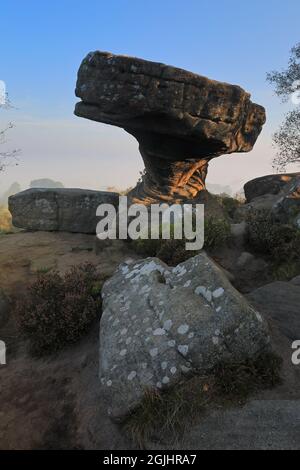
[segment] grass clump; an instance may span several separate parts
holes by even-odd
[[[289,281],[300,274],[300,260],[296,261],[290,260],[292,261],[283,262],[279,264],[278,263],[274,263],[274,264],[271,269],[272,269],[272,276],[275,280],[280,281]]]
[[[170,438],[175,440],[194,424],[198,421],[202,414],[211,407],[222,407],[235,404],[242,405],[254,393],[264,389],[270,389],[281,383],[280,375],[282,360],[272,352],[260,354],[256,359],[248,360],[242,363],[230,364],[220,364],[209,373],[194,376],[177,384],[167,391],[161,392],[154,390],[146,390],[143,400],[136,410],[129,416],[123,425],[126,432],[139,447],[144,448],[146,443],[154,439]]]
[[[174,240],[176,239],[164,240],[139,239],[132,242],[133,250],[138,254],[144,257],[156,257],[158,258],[170,266],[175,266],[185,261],[196,254],[198,253],[194,251],[186,251],[185,246],[186,240]]]
[[[102,285],[96,272],[96,267],[88,263],[72,268],[62,277],[57,271],[45,274],[39,274],[37,280],[29,287],[26,296],[16,304],[16,314],[21,332],[29,339],[31,353],[39,356],[57,351],[66,345],[74,343],[82,337],[88,330],[93,321],[101,315],[101,291]]]

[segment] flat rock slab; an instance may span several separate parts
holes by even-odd
[[[161,390],[174,386],[192,372],[206,371],[223,361],[241,362],[269,348],[270,340],[266,324],[261,315],[235,290],[219,267],[203,252],[172,269],[156,258],[151,258],[130,264],[121,265],[113,277],[105,283],[102,293],[103,297],[103,313],[100,325],[100,376],[103,392],[111,415],[118,418],[123,417],[140,403],[146,388]]]
[[[216,411],[201,420],[201,424],[191,429],[187,434],[186,439],[181,445],[181,449],[196,450],[299,450],[300,442],[300,400],[260,400],[250,402],[246,406],[236,409]]]
[[[12,215],[12,223],[16,227],[34,231],[60,231],[76,233],[96,233],[96,227],[99,220],[96,216],[97,207],[101,204],[111,204],[117,207],[119,200],[119,195],[116,193],[79,189],[65,189],[58,188],[54,189],[30,189],[19,193],[9,198],[9,209]]]
[[[268,317],[270,317],[276,321],[283,334],[293,341],[300,339],[300,285],[290,282],[275,282],[259,288],[247,295],[248,300],[261,312]]]

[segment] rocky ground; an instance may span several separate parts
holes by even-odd
[[[8,347],[7,366],[1,366],[0,439],[0,449],[124,449],[135,448],[133,444],[120,428],[108,418],[99,387],[98,370],[98,344],[99,324],[95,323],[88,336],[76,345],[45,359],[34,359],[28,355],[26,344],[19,338],[15,325],[12,317],[0,329],[0,338],[6,342]],[[174,448],[203,449],[227,448],[298,449],[300,441],[300,367],[292,365],[291,358],[292,335],[296,335],[296,310],[299,303],[300,287],[296,280],[273,288],[282,300],[276,302],[270,286],[267,293],[255,290],[264,284],[258,275],[259,282],[254,282],[252,271],[248,292],[258,307],[263,305],[266,317],[270,324],[274,349],[284,360],[282,385],[273,390],[261,393],[251,399],[246,406],[227,409],[214,409],[203,416],[197,425],[192,427],[187,434],[175,442],[148,443],[148,449]],[[51,268],[64,272],[72,265],[88,261],[97,265],[99,273],[110,276],[119,264],[127,259],[137,257],[130,250],[130,245],[115,241],[112,245],[95,248],[94,237],[88,235],[36,232],[22,232],[17,234],[0,236],[0,283],[11,298],[20,297],[28,283],[35,279],[38,272],[45,272]],[[242,248],[236,248],[237,261],[244,253]],[[236,279],[239,262],[235,262],[233,271]],[[224,264],[225,254],[219,253],[219,261]]]

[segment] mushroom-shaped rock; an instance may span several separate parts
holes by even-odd
[[[81,117],[121,127],[137,139],[146,170],[141,181],[131,193],[132,202],[150,203],[159,201],[177,202],[195,199],[204,188],[208,162],[215,157],[236,152],[249,152],[253,147],[265,122],[265,112],[264,108],[251,102],[250,95],[238,86],[211,80],[207,78],[175,67],[131,57],[115,55],[110,53],[97,51],[87,55],[79,69],[75,95],[82,100],[76,105],[75,114]]]

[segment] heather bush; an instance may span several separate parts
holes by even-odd
[[[135,252],[140,255],[146,257],[157,257],[170,266],[175,266],[185,261],[191,257],[196,256],[199,251],[188,251],[185,247],[187,241],[184,237],[182,240],[177,240],[173,238],[174,231],[171,226],[171,240],[165,240],[161,239],[156,240],[148,239],[138,239],[132,242],[132,246]],[[230,224],[224,219],[207,218],[204,223],[205,227],[205,231],[204,238],[205,238],[204,249],[211,251],[224,245],[230,239]]]
[[[248,215],[247,220],[247,236],[249,245],[254,251],[271,256],[274,262],[278,263],[291,261],[300,257],[300,230],[293,226],[278,223],[270,212],[265,210],[256,211],[252,210]]]
[[[16,306],[16,313],[21,332],[30,340],[31,352],[36,355],[41,355],[54,352],[62,348],[66,345],[74,343],[82,337],[88,330],[93,321],[101,315],[101,291],[102,283],[97,275],[95,265],[85,264],[72,268],[63,277],[57,272],[52,272],[45,274],[39,274],[37,279],[28,289],[26,296]]]
[[[204,248],[209,251],[219,248],[225,245],[229,241],[231,233],[230,223],[224,219],[215,219],[212,217],[208,218],[205,218],[205,239]]]
[[[235,211],[242,205],[242,201],[240,200],[236,197],[231,197],[225,194],[221,194],[221,195],[216,196],[218,202],[228,216],[232,219],[234,218]]]

